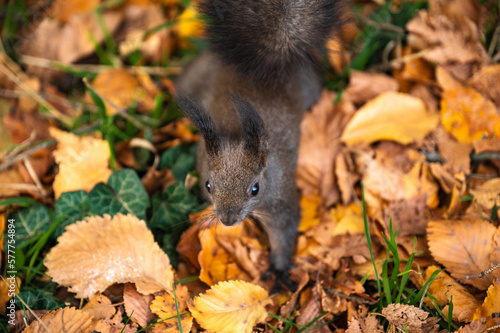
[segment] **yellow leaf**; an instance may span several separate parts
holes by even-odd
[[[53,152],[55,159],[59,164],[59,171],[55,178],[53,187],[56,200],[63,192],[81,190],[90,191],[98,182],[106,182],[110,175],[111,171],[108,166],[110,154],[109,146],[108,142],[89,136],[79,137],[73,134],[62,131],[55,128],[49,128],[50,133],[58,142],[58,148]]]
[[[298,229],[301,232],[305,231],[317,225],[320,221],[318,210],[322,202],[321,198],[317,195],[313,195],[309,196],[305,196],[301,198],[300,203],[302,215]]]
[[[342,135],[341,140],[350,146],[359,143],[370,143],[380,140],[392,140],[404,144],[410,143],[417,139],[421,139],[437,125],[438,119],[438,115],[427,110],[423,101],[419,99],[405,94],[393,92],[387,92],[380,95],[360,108],[346,127]]]
[[[338,221],[338,222],[332,231],[332,235],[340,235],[349,233],[351,234],[364,233],[364,224],[360,207],[358,203],[353,203],[348,206],[342,206],[338,205],[337,209],[332,209],[330,213],[331,213],[333,219]]]
[[[469,88],[457,88],[449,91],[444,91],[441,102],[441,120],[445,129],[455,137],[459,141],[465,143],[470,143],[474,141],[480,140],[485,136],[493,136],[500,137],[500,116],[497,112],[495,105],[473,89]]]
[[[435,297],[441,306],[448,305],[452,296],[453,308],[453,320],[460,322],[471,322],[473,314],[479,306],[478,302],[472,294],[463,286],[456,281],[443,271],[441,271],[437,276],[437,278],[431,284],[428,291],[433,297]],[[434,272],[439,269],[437,266],[431,266],[426,269],[424,277],[426,282]],[[432,301],[426,297],[425,302],[430,308],[432,305]],[[444,313],[448,313],[446,310]]]
[[[48,269],[47,273],[58,284],[69,287],[69,292],[75,292],[78,298],[88,298],[97,292],[101,292],[114,283],[123,283],[130,282],[135,283],[138,291],[142,294],[150,294],[160,291],[172,291],[173,272],[168,257],[155,242],[151,232],[143,221],[131,215],[116,214],[112,219],[109,215],[89,217],[84,221],[80,221],[67,227],[65,233],[58,239],[58,243],[45,258],[45,264]]]
[[[90,314],[93,318],[98,319],[106,319],[111,317],[115,314],[116,310],[114,306],[111,302],[109,298],[99,293],[98,293],[81,309]]]
[[[465,276],[479,273],[490,268],[490,254],[493,247],[493,237],[497,229],[486,221],[478,219],[473,220],[451,221],[429,221],[427,231],[429,249],[434,259],[444,265],[453,277],[464,283],[470,284],[482,290],[486,290],[491,285],[493,277],[490,275],[480,278],[474,279],[465,279]]]
[[[186,312],[187,306],[187,302],[189,298],[188,288],[180,285],[176,287],[177,304],[178,302],[177,308],[175,304],[175,298],[171,295],[167,293],[156,297],[152,302],[150,307],[152,312],[158,316],[161,320],[161,324],[159,324],[157,328],[155,324],[154,332],[170,332],[174,333],[178,332],[178,323],[177,314]],[[184,332],[188,332],[191,330],[192,322],[192,316],[188,314],[181,315],[181,323]]]
[[[186,48],[190,46],[189,38],[197,38],[202,37],[203,33],[204,27],[203,23],[199,17],[197,10],[193,7],[187,7],[184,11],[178,18],[178,23],[175,28],[179,36],[180,40],[180,44],[181,48]]]
[[[234,258],[220,245],[218,239],[222,238],[230,240],[234,240],[243,236],[244,230],[243,223],[233,227],[225,227],[218,222],[209,229],[203,230],[199,233],[199,237],[202,249],[197,257],[201,268],[199,279],[210,286],[222,281],[240,278],[240,276],[243,272],[236,263]]]
[[[218,333],[232,332],[237,333],[250,333],[256,324],[266,319],[267,315],[265,308],[266,305],[272,302],[266,290],[259,286],[243,281],[229,281],[225,282],[221,282],[213,287],[204,294],[195,298],[189,308],[193,316],[202,327],[208,330]]]
[[[500,313],[500,283],[495,282],[487,289],[487,296],[485,299],[483,304],[479,307],[474,315],[474,319],[478,319],[484,317],[491,317],[495,313]]]

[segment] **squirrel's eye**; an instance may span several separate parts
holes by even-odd
[[[252,196],[256,196],[258,194],[259,190],[259,184],[257,183],[255,183],[252,188],[251,194]]]
[[[210,193],[211,187],[211,186],[208,180],[205,185],[207,191]]]

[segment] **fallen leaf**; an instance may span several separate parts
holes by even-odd
[[[383,326],[380,324],[375,315],[368,314],[367,308],[360,306],[361,309],[357,311],[355,315],[348,322],[348,327],[345,333],[383,333],[384,331]]]
[[[463,286],[457,282],[442,270],[437,276],[437,277],[431,284],[428,289],[428,293],[436,299],[442,307],[449,304],[452,298],[453,306],[453,320],[460,322],[471,322],[474,313],[480,304],[472,294]],[[439,269],[437,266],[430,266],[425,270],[424,279],[426,282],[434,272]],[[426,297],[425,302],[427,306],[432,307],[432,300]],[[448,313],[448,307],[442,309],[443,313]]]
[[[306,113],[301,125],[301,138],[299,150],[297,177],[297,184],[303,195],[308,196],[317,195],[322,198],[324,206],[331,206],[339,200],[340,195],[335,182],[335,158],[342,148],[342,143],[338,140],[341,132],[354,110],[354,106],[349,101],[341,101],[335,106],[334,101],[336,94],[324,91],[318,103],[312,108],[311,112]]]
[[[476,219],[474,220],[450,221],[431,221],[428,223],[427,234],[430,252],[435,259],[446,267],[453,277],[464,283],[470,284],[482,290],[486,289],[491,285],[493,278],[490,276],[472,279],[465,279],[466,276],[479,273],[490,268],[490,255],[493,244],[493,236],[496,232],[496,228],[486,221]]]
[[[177,33],[180,40],[180,44],[181,48],[189,48],[191,45],[190,38],[198,38],[202,37],[204,29],[204,25],[201,20],[197,11],[193,6],[190,6],[185,9],[178,18],[178,22],[174,29]]]
[[[494,281],[492,285],[488,288],[487,292],[487,296],[484,301],[484,302],[477,310],[474,315],[475,320],[482,318],[491,318],[495,314],[500,313],[500,301],[499,303],[500,295],[500,283]],[[498,317],[496,318],[498,322]]]
[[[380,95],[360,108],[351,120],[347,125],[342,135],[341,140],[350,146],[359,143],[370,143],[381,140],[392,140],[403,144],[407,144],[422,138],[436,126],[438,121],[438,115],[434,113],[427,111],[426,107],[422,100],[405,94],[392,92],[388,92]]]
[[[64,192],[80,190],[84,190],[88,192],[98,183],[107,181],[112,172],[108,165],[110,156],[109,143],[106,141],[89,136],[79,137],[73,134],[61,131],[55,128],[50,128],[50,133],[58,142],[58,148],[53,152],[55,159],[59,165],[59,171],[55,178],[53,186],[56,199]]]
[[[438,66],[436,69],[436,78],[437,82],[439,85],[443,90],[444,91],[448,91],[465,87],[444,68],[442,66]]]
[[[266,290],[259,286],[243,281],[229,281],[225,282],[220,282],[205,293],[195,298],[189,306],[191,313],[198,323],[205,329],[219,333],[230,332],[240,332],[250,333],[255,325],[267,318],[267,313],[264,307],[272,302]]]
[[[390,91],[398,92],[398,83],[394,78],[382,73],[374,73],[351,70],[350,73],[350,81],[343,94],[343,98],[347,99],[355,104],[362,104],[374,98],[383,93]]]
[[[117,312],[114,306],[111,302],[109,298],[99,293],[92,297],[88,303],[82,308],[83,311],[91,315],[95,319],[106,319],[111,317]]]
[[[500,178],[494,178],[488,180],[482,184],[475,188],[470,189],[469,192],[473,195],[475,200],[484,208],[488,209],[492,209],[496,204],[496,207],[500,207]]]
[[[97,0],[85,1],[87,0],[66,0],[68,1],[58,2],[54,3],[53,12],[54,18],[63,24],[67,23],[70,17],[73,15],[90,12],[101,3]]]
[[[146,327],[149,322],[154,318],[150,309],[150,305],[153,299],[153,295],[144,295],[140,294],[132,284],[125,284],[123,294],[123,298],[125,310],[127,315],[131,320],[137,324],[142,327]]]
[[[497,106],[500,105],[500,88],[498,84],[500,81],[500,63],[495,65],[487,66],[482,67],[479,71],[475,73],[473,77],[469,80],[469,84],[476,90],[486,97],[493,101]]]
[[[481,318],[471,322],[470,324],[463,326],[456,332],[458,333],[484,333],[486,329],[486,318]]]
[[[154,332],[170,332],[174,333],[179,332],[179,327],[177,315],[181,314],[186,312],[189,295],[188,290],[185,286],[179,285],[176,288],[175,293],[177,300],[177,307],[176,305],[174,297],[168,293],[155,297],[150,306],[152,312],[156,314],[160,318],[161,322],[159,325],[155,325]],[[193,317],[188,314],[180,315],[183,331],[189,332],[191,329]]]
[[[154,99],[153,95],[158,91],[149,91],[137,76],[124,69],[111,69],[100,72],[98,76],[93,80],[91,84],[96,93],[103,99],[106,108],[106,112],[111,115],[116,113],[117,109],[122,110],[126,109],[132,105],[137,105],[138,110],[146,111],[150,111],[154,109]],[[142,80],[152,80],[147,76],[142,76]],[[87,101],[91,102],[90,94],[86,96]],[[148,82],[147,87],[154,84]]]
[[[300,199],[301,213],[301,218],[298,229],[300,233],[301,232],[305,231],[315,226],[320,222],[320,218],[318,210],[322,202],[320,197],[316,195],[311,196],[304,196]]]
[[[58,239],[58,243],[47,255],[44,262],[48,269],[47,273],[58,284],[69,287],[69,291],[74,292],[78,298],[88,298],[97,292],[101,292],[114,283],[123,283],[130,282],[135,283],[138,291],[145,295],[161,291],[172,292],[173,272],[171,268],[169,258],[154,241],[152,233],[146,226],[145,222],[131,215],[116,214],[112,219],[109,215],[91,217],[68,226],[65,233]]]
[[[78,310],[74,308],[71,307],[67,308],[63,308],[52,311],[43,316],[40,321],[37,320],[32,322],[23,332],[26,333],[43,333],[47,332],[47,328],[51,332],[63,332],[67,333],[90,332],[97,331],[103,333],[111,333],[111,327],[101,321],[94,320],[91,315],[82,310]]]
[[[234,257],[219,243],[219,239],[226,238],[229,242],[234,241],[243,236],[244,232],[244,224],[242,223],[237,226],[231,227],[226,227],[219,223],[217,223],[208,229],[200,231],[199,236],[201,247],[198,257],[198,261],[201,267],[200,276],[200,280],[211,286],[216,284],[221,281],[240,279],[244,279],[248,281],[252,280],[237,264]]]
[[[446,130],[454,136],[459,142],[470,143],[477,140],[481,140],[485,136],[500,136],[500,115],[497,113],[495,105],[473,89],[469,88],[459,88],[454,90],[444,91],[441,103],[441,121]]]
[[[473,142],[473,146],[476,153],[489,152],[499,152],[500,150],[500,138],[487,138],[482,140]]]
[[[405,28],[410,32],[408,38],[409,44],[419,50],[427,49],[428,51],[424,53],[423,58],[432,63],[442,64],[441,65],[454,62],[459,63],[486,63],[488,58],[485,50],[481,43],[481,34],[476,26],[472,21],[465,17],[455,19],[421,10],[416,17],[409,21]]]
[[[382,315],[388,320],[390,324],[395,326],[400,331],[405,331],[417,333],[421,333],[428,332],[427,327],[429,323],[432,328],[438,323],[439,319],[434,317],[428,318],[429,313],[421,309],[411,305],[401,304],[390,304],[382,310]]]

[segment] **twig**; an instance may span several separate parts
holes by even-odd
[[[34,169],[30,161],[27,158],[23,160],[25,166],[31,178],[35,184],[38,189],[41,194],[42,192],[43,197],[45,197],[47,196],[47,192],[44,190],[39,178]]]
[[[20,62],[24,64],[45,68],[55,69],[65,71],[69,70],[80,71],[84,71],[97,73],[116,68],[108,65],[74,64],[68,64],[53,60],[25,55],[20,57]],[[132,73],[146,73],[150,75],[166,76],[171,75],[179,75],[183,68],[179,66],[165,67],[132,66],[128,67],[121,68]]]
[[[493,59],[493,55],[497,45],[499,37],[500,37],[500,23],[496,28],[493,34],[491,42],[489,46],[488,52],[488,56]]]
[[[436,277],[429,283],[428,283],[425,289],[419,304],[419,308],[421,309],[424,301],[425,295],[426,295],[428,290],[430,286],[435,280],[445,278],[443,277]]]
[[[25,92],[39,104],[44,108],[55,118],[66,124],[70,122],[71,118],[63,114],[49,103],[37,92],[25,83],[25,80],[21,80],[19,73],[23,76],[25,75],[20,68],[9,58],[5,52],[1,53],[0,62],[0,71],[16,84],[19,88]],[[0,45],[2,42],[1,37],[0,39]]]
[[[477,162],[493,160],[500,160],[500,152],[483,152],[478,154],[478,153],[473,152],[470,156],[471,162]],[[421,151],[422,154],[426,157],[426,161],[429,162],[435,162],[444,163],[445,159],[436,151]]]
[[[476,274],[471,275],[467,275],[463,278],[468,279],[472,279],[481,278],[487,275],[488,274],[492,273],[492,272],[500,267],[500,263],[486,270]]]
[[[325,290],[329,293],[349,300],[354,301],[365,304],[369,304],[371,305],[377,303],[360,297],[351,296],[341,293],[329,288],[325,288]]]

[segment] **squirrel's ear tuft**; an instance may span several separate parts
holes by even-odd
[[[206,150],[208,154],[215,154],[220,148],[220,138],[217,132],[215,124],[207,110],[203,107],[193,98],[187,94],[182,92],[179,92],[176,97],[176,101],[184,113],[193,123],[199,130],[204,139]]]
[[[239,98],[232,96],[233,105],[234,104],[243,128],[243,138],[247,149],[251,152],[256,154],[256,155],[264,158],[264,163],[268,150],[268,134],[262,119],[251,104]]]

